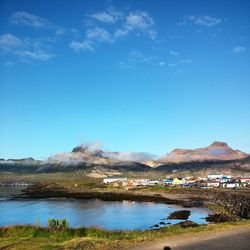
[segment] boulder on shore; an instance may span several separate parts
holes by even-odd
[[[226,222],[235,221],[236,219],[232,216],[225,214],[212,214],[205,218],[207,222],[212,222],[217,223]]]
[[[188,219],[191,213],[189,210],[178,210],[180,211],[176,211],[172,213],[168,216],[168,219],[173,219],[186,220]]]
[[[179,225],[184,228],[189,227],[196,227],[200,225],[192,221],[188,220],[186,221],[184,221],[177,224],[178,225]]]

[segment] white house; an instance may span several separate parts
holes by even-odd
[[[106,185],[107,184],[114,182],[118,182],[119,181],[120,182],[127,181],[127,178],[104,178],[103,181]]]
[[[135,182],[137,186],[148,186],[150,181],[149,179],[137,179],[133,181]]]
[[[150,180],[149,183],[150,186],[152,186],[162,183],[158,180]]]
[[[216,179],[220,179],[224,176],[221,174],[216,173],[214,174],[210,174],[208,175],[208,179],[212,179],[210,180]]]
[[[221,183],[230,182],[231,181],[231,177],[225,176],[223,176],[220,180]]]
[[[222,183],[222,187],[225,188],[239,188],[240,186],[239,182],[224,182],[226,183]]]
[[[208,186],[206,187],[219,187],[220,186],[220,182],[215,180],[213,181],[208,181],[206,185]]]

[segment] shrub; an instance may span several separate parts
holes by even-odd
[[[53,231],[57,231],[67,229],[69,227],[69,223],[68,223],[67,219],[55,219],[49,218],[48,221],[48,228]]]

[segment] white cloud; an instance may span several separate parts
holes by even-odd
[[[210,27],[215,26],[221,23],[222,20],[218,18],[209,16],[203,16],[201,17],[197,17],[193,20],[195,24],[203,26]]]
[[[45,18],[25,12],[15,12],[10,16],[9,23],[13,25],[24,26],[32,27],[36,29],[50,29],[54,30],[56,35],[59,36],[65,35],[66,34],[70,34],[74,33],[74,29],[70,29],[57,25]]]
[[[129,61],[124,61],[119,63],[119,66],[124,69],[135,69],[135,63],[131,61],[127,60]]]
[[[73,41],[72,43],[71,41],[70,48],[72,48],[74,51],[79,52],[81,50],[85,50],[94,51],[94,49],[89,41],[85,41],[81,42]]]
[[[152,27],[153,24],[154,26],[154,22],[152,18],[145,12],[141,12],[143,11],[139,12],[131,13],[126,17],[126,21],[127,25],[133,28],[137,28],[139,29],[146,30]]]
[[[7,51],[15,49],[21,46],[22,46],[22,41],[17,37],[11,34],[5,34],[0,36],[0,50],[3,51]]]
[[[154,28],[155,23],[152,17],[149,16],[149,14],[143,11],[139,11],[135,12],[130,12],[125,18],[125,22],[122,27],[117,29],[114,35],[115,38],[119,38],[128,35],[130,32],[135,31],[139,31],[144,33],[148,35],[151,39],[155,39],[156,35]]]
[[[233,53],[241,53],[246,51],[248,49],[246,47],[240,46],[236,46],[238,47],[234,47],[232,50]]]
[[[50,59],[55,57],[55,55],[53,54],[48,53],[44,51],[39,50],[35,51],[23,50],[18,50],[20,51],[16,51],[15,54],[23,58],[25,58],[35,60],[46,61],[50,60]]]
[[[188,59],[184,60],[181,60],[175,63],[169,63],[168,66],[171,67],[175,67],[185,64],[191,64],[194,62],[192,60]]]
[[[66,34],[67,33],[67,29],[63,28],[59,28],[57,29],[55,34],[58,36],[62,36]]]
[[[161,61],[159,63],[159,58],[156,56],[148,54],[146,54],[140,51],[136,50],[130,52],[127,59],[119,63],[121,68],[130,69],[134,69],[137,65],[142,64],[149,63],[153,63],[154,65],[163,66],[165,65],[165,62]]]
[[[154,29],[155,23],[152,17],[147,13],[143,11],[140,11],[124,13],[118,11],[112,8],[107,9],[109,10],[99,12],[86,16],[89,18],[84,22],[88,26],[93,26],[95,27],[86,30],[85,35],[85,39],[82,41],[75,41],[71,42],[70,47],[76,51],[85,50],[94,50],[98,43],[105,42],[114,42],[123,37],[127,36],[133,32],[138,36],[144,33],[152,39],[155,39],[156,33]],[[104,24],[110,24],[109,26],[104,28],[99,25]]]
[[[110,42],[112,39],[110,33],[105,30],[101,28],[94,28],[92,29],[88,29],[86,32],[86,39],[89,41],[108,42]]]
[[[10,23],[14,25],[16,25],[29,26],[37,29],[42,28],[54,28],[57,26],[45,18],[38,17],[40,16],[35,15],[25,12],[16,12],[12,14],[10,18]]]
[[[141,51],[137,51],[135,50],[129,53],[129,55],[130,57],[135,58],[144,58],[144,56],[142,52]]]
[[[193,60],[187,59],[185,60],[183,60],[179,61],[179,64],[192,64],[193,62]]]
[[[176,23],[179,25],[184,25],[188,23],[189,22],[199,26],[210,27],[212,27],[220,24],[223,21],[219,18],[210,16],[188,16],[190,17],[185,17],[183,21]]]
[[[85,50],[94,51],[94,46],[95,46],[97,42],[112,42],[112,37],[110,33],[105,30],[101,28],[91,28],[93,29],[88,29],[86,32],[86,37],[84,41],[80,42],[76,41],[72,41],[70,45],[70,49],[71,47],[74,51],[78,52],[82,50]]]
[[[99,12],[93,14],[88,16],[92,19],[100,22],[112,24],[116,22],[122,15],[122,13],[118,11],[113,8],[109,8],[107,11]]]
[[[108,8],[106,11],[98,12],[88,16],[90,19],[104,23],[114,24],[120,21],[119,24],[120,27],[115,27],[116,31],[114,33],[113,37],[115,38],[119,38],[127,35],[131,32],[133,31],[137,31],[142,32],[149,35],[150,38],[154,39],[156,34],[154,27],[155,24],[153,19],[147,12],[143,11],[136,11],[132,12],[124,13],[113,8]],[[92,22],[88,22],[88,20],[87,19],[87,24],[93,24]]]
[[[157,158],[157,156],[149,153],[141,152],[105,152],[104,151],[103,156],[108,158],[117,160],[122,161],[133,161],[137,162],[153,160]]]
[[[174,50],[170,50],[169,52],[169,56],[170,55],[175,57],[179,55],[179,52]]]
[[[55,57],[55,54],[50,53],[45,50],[46,46],[45,44],[45,40],[49,42],[49,39],[33,39],[27,38],[21,39],[11,34],[7,34],[0,36],[0,51],[4,52],[4,55],[13,55],[19,58],[19,62],[25,62],[33,60],[47,61]]]

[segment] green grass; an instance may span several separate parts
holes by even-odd
[[[202,225],[194,228],[183,228],[178,225],[174,225],[156,230],[147,230],[143,231],[139,230],[127,231],[111,231],[94,228],[81,228],[73,229],[69,228],[57,231],[52,231],[48,228],[44,228],[37,226],[13,226],[0,228],[0,248],[17,249],[34,249],[34,244],[37,249],[114,249],[131,245],[137,242],[148,240],[154,240],[163,237],[168,237],[185,234],[191,234],[205,232],[214,232],[229,229],[233,227],[235,228],[239,226],[250,226],[250,220],[241,220],[243,221],[236,222],[206,225]]]
[[[69,187],[73,186],[76,184],[80,185],[78,186],[85,185],[91,187],[98,186],[102,181],[101,179],[97,179],[88,177],[77,172],[71,172],[63,173],[65,172],[47,173],[16,173],[12,172],[0,171],[0,182],[3,183],[28,182],[27,183],[43,182],[41,183],[56,183],[62,186]]]
[[[223,214],[232,215],[228,210],[221,206],[213,203],[206,203],[205,206],[206,207],[210,210],[214,212],[215,213]]]

